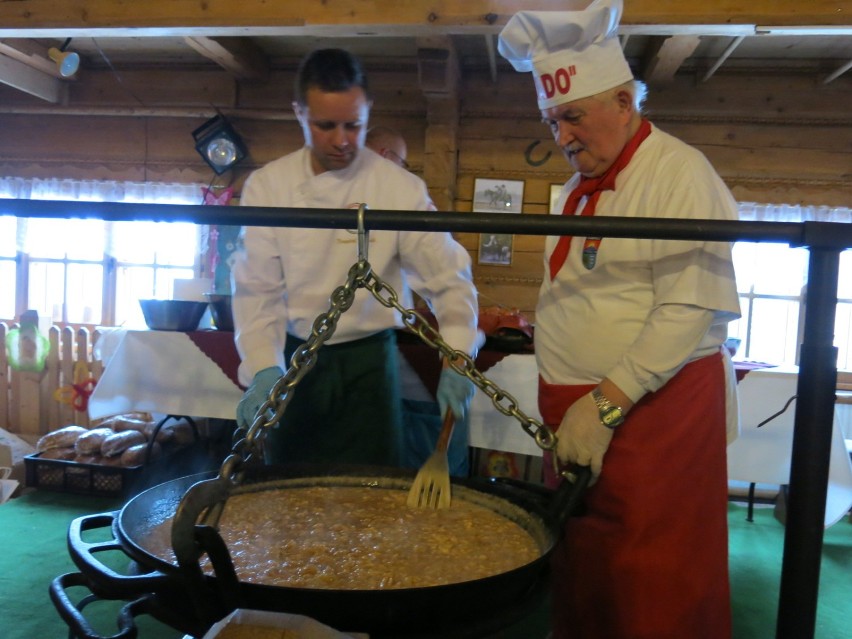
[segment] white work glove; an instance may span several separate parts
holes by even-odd
[[[566,412],[557,431],[557,456],[560,462],[567,465],[572,464],[590,467],[593,480],[600,475],[604,457],[614,433],[612,429],[605,427],[600,420],[600,412],[590,392],[578,399]]]
[[[273,386],[283,374],[282,369],[276,365],[260,371],[254,376],[253,380],[238,404],[236,417],[239,429],[247,430],[254,422],[257,412],[261,405],[265,403]]]
[[[436,394],[441,416],[445,415],[448,408],[452,410],[457,420],[463,419],[466,413],[475,390],[473,382],[467,377],[459,374],[450,368],[444,368],[441,373]]]

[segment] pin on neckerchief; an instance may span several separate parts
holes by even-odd
[[[582,263],[587,270],[592,270],[595,266],[599,248],[602,238],[598,237],[589,237],[585,239],[582,251]]]

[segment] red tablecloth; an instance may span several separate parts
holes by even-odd
[[[762,362],[744,361],[735,361],[734,366],[737,382],[740,382],[750,371],[754,370],[777,367],[777,365],[770,364]]]
[[[241,360],[235,345],[233,332],[216,330],[188,331],[187,335],[199,349],[219,367],[234,383],[243,388],[238,379],[238,368]]]

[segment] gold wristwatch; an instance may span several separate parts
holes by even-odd
[[[624,423],[625,419],[623,409],[612,402],[603,395],[599,388],[595,388],[591,394],[599,410],[599,414],[601,422],[606,428],[614,429]]]

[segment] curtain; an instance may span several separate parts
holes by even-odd
[[[747,202],[739,202],[739,219],[745,221],[801,222],[817,221],[822,222],[841,222],[849,223],[852,219],[852,209],[845,207],[815,206],[808,206],[784,204],[763,204]]]
[[[203,204],[202,184],[150,183],[56,179],[46,179],[4,178],[0,177],[0,198],[55,200],[98,201],[145,203]]]
[[[13,177],[0,177],[0,198],[15,199],[142,203],[177,204],[204,204],[203,184],[153,183],[59,179],[29,179]],[[16,246],[19,251],[23,251],[26,246],[27,224],[23,223],[17,226]]]

